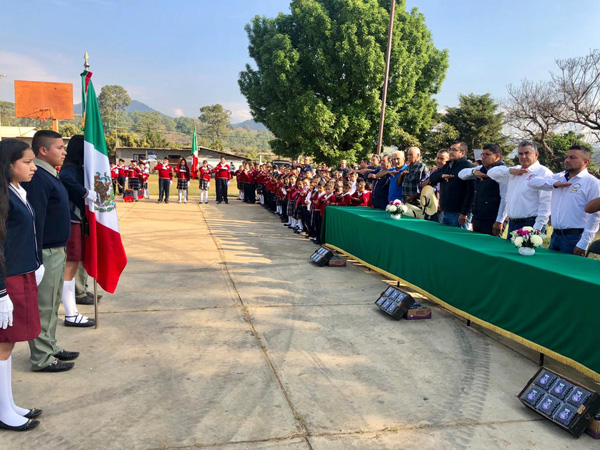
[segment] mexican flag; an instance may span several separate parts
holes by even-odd
[[[191,173],[192,179],[196,179],[198,174],[198,151],[197,146],[196,127],[194,130],[192,141],[191,156],[192,154],[192,162]]]
[[[89,225],[89,234],[85,239],[85,254],[83,263],[86,271],[91,277],[95,278],[100,286],[109,293],[114,293],[121,274],[127,264],[127,260],[119,229],[118,219],[112,186],[108,154],[96,95],[91,79],[92,73],[85,70],[82,74],[82,120],[84,124],[84,182],[86,189],[95,191],[97,195],[96,202],[86,198],[86,214]]]

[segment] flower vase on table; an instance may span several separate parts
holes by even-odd
[[[387,205],[385,210],[390,213],[390,218],[394,220],[400,220],[402,215],[402,214],[406,213],[408,209],[401,201],[396,199],[392,201]]]
[[[511,241],[518,250],[519,254],[525,256],[531,256],[535,254],[535,248],[543,245],[543,237],[541,232],[531,227],[523,227],[511,233]]]

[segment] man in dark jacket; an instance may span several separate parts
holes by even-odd
[[[465,142],[457,141],[451,145],[449,152],[449,160],[442,169],[431,175],[430,181],[431,185],[435,185],[440,182],[440,210],[443,214],[442,224],[469,229],[472,216],[472,206],[474,190],[474,180],[462,180],[458,175],[460,171],[466,168],[472,168],[473,164],[466,159],[467,146]]]
[[[482,165],[474,168],[465,168],[459,173],[459,177],[463,180],[472,180],[475,182],[473,206],[473,231],[489,235],[500,236],[502,232],[503,223],[506,217],[505,211],[506,207],[505,201],[507,188],[506,184],[499,184],[487,175],[487,171],[493,167],[504,166],[502,159],[502,152],[500,146],[495,143],[485,144],[481,155],[482,161]]]

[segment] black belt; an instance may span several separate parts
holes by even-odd
[[[567,235],[582,234],[585,230],[581,228],[570,228],[568,229],[553,229],[553,233],[555,233],[558,235],[562,235],[560,236]]]
[[[537,216],[532,216],[534,217],[522,218],[509,218],[509,220],[510,222],[515,224],[528,222],[531,221],[535,221],[537,218]]]

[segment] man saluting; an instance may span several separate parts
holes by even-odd
[[[231,178],[230,167],[226,163],[225,157],[220,157],[220,163],[212,170],[215,174],[216,186],[216,195],[217,205],[224,201],[226,204],[228,203],[227,192],[228,183]]]
[[[534,177],[528,181],[528,186],[537,189],[552,191],[551,208],[551,221],[554,229],[551,237],[550,250],[584,256],[588,246],[593,240],[599,228],[600,220],[600,212],[586,214],[585,209],[586,205],[595,198],[600,197],[600,182],[588,172],[587,167],[591,158],[591,152],[587,147],[573,144],[567,152],[564,163],[565,171],[548,177]]]

